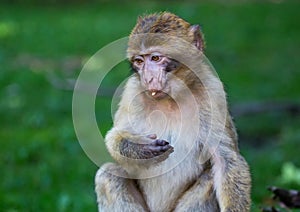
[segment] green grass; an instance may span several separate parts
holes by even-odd
[[[96,204],[93,181],[97,166],[92,163],[80,147],[73,128],[72,117],[72,91],[60,89],[53,86],[53,79],[58,79],[65,83],[65,78],[76,78],[82,67],[68,68],[60,63],[74,57],[82,63],[102,47],[115,40],[128,35],[139,14],[157,11],[167,10],[176,13],[192,23],[201,23],[207,42],[206,54],[216,69],[226,88],[230,105],[242,102],[268,100],[299,100],[300,61],[298,58],[300,46],[300,15],[298,11],[300,4],[296,2],[268,3],[227,3],[205,2],[201,4],[192,3],[168,2],[164,3],[144,1],[140,2],[116,4],[117,2],[86,5],[58,6],[0,5],[0,137],[1,141],[0,156],[1,179],[0,184],[0,211],[96,211]],[[283,163],[290,162],[300,168],[299,154],[300,126],[299,114],[294,116],[283,113],[267,113],[246,117],[239,117],[235,119],[240,136],[241,151],[250,164],[253,180],[253,211],[258,211],[259,207],[269,203],[271,194],[265,188],[270,185],[284,186],[300,189],[300,185],[296,183],[284,183],[281,179]],[[110,97],[99,97],[96,102],[96,113],[101,132],[105,133],[111,127],[112,121],[110,111]],[[115,87],[130,73],[127,64],[119,64],[105,80],[104,85]],[[101,156],[104,162],[108,156]]]

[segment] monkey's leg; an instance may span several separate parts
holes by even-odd
[[[200,178],[184,192],[182,196],[177,200],[176,205],[174,209],[174,212],[188,211],[189,212],[218,212],[220,211],[214,190],[213,181],[213,180],[210,173],[208,172],[202,174]]]
[[[135,212],[149,211],[146,203],[141,193],[138,189],[133,180],[131,179],[120,177],[121,176],[125,176],[125,171],[121,167],[116,164],[110,163],[106,163],[98,170],[95,178],[96,190],[98,206],[98,211],[105,212],[117,212],[121,211],[128,212]]]

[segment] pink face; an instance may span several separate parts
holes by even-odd
[[[150,54],[141,55],[137,55],[132,58],[132,68],[139,74],[141,81],[142,85],[146,89],[146,93],[150,96],[154,98],[159,99],[165,97],[169,90],[167,83],[167,73],[173,70],[177,67],[179,63],[157,52],[154,52]]]

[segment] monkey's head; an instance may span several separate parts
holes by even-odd
[[[157,14],[153,14],[142,17],[139,17],[136,25],[133,29],[130,35],[127,52],[128,59],[130,60],[132,69],[137,73],[143,88],[150,97],[157,99],[161,99],[175,92],[173,88],[179,87],[174,80],[174,76],[184,81],[186,80],[191,73],[182,63],[182,61],[178,60],[181,54],[189,55],[191,49],[198,54],[202,54],[204,47],[204,40],[199,25],[192,25],[172,13],[166,12]]]

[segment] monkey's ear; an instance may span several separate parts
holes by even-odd
[[[190,32],[193,36],[194,37],[194,41],[193,42],[196,47],[202,52],[203,52],[205,44],[204,45],[204,40],[203,35],[200,30],[200,26],[198,25],[191,25],[189,31],[190,29]]]

